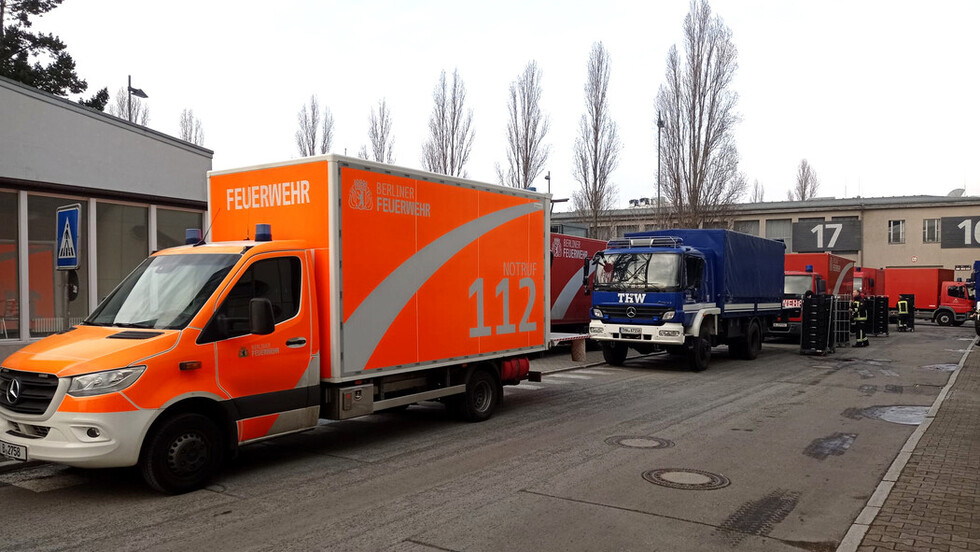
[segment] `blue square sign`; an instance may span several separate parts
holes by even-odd
[[[80,214],[81,204],[74,204],[57,208],[56,225],[56,270],[73,270],[78,268],[79,264]]]

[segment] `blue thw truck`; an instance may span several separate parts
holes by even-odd
[[[594,257],[595,270],[589,337],[601,343],[605,361],[612,365],[622,365],[630,348],[644,354],[662,350],[686,357],[689,368],[695,371],[706,370],[714,346],[726,344],[733,356],[750,360],[756,358],[761,348],[763,333],[780,313],[784,286],[784,243],[726,230],[708,229],[673,229],[630,233],[608,243],[607,248]]]

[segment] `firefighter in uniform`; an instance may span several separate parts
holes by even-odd
[[[898,314],[897,321],[898,331],[903,332],[909,331],[909,306],[908,301],[904,299],[900,299],[897,303],[897,308]]]
[[[864,347],[869,346],[869,341],[866,333],[867,327],[867,310],[863,296],[856,291],[852,304],[852,319],[854,327],[855,339],[855,347]]]

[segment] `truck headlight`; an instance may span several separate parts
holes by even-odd
[[[602,311],[598,308],[593,308],[592,311],[592,315],[596,318],[600,318],[600,320],[603,316],[603,315]]]
[[[86,397],[120,391],[132,385],[142,374],[146,370],[144,365],[100,372],[73,377],[67,393],[74,397]]]
[[[674,319],[675,311],[671,310],[666,312],[662,315],[662,320],[670,320]]]

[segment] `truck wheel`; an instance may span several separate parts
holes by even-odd
[[[179,494],[202,488],[216,472],[220,464],[222,455],[222,442],[219,430],[213,421],[202,415],[194,413],[183,413],[166,420],[153,431],[144,447],[140,461],[140,468],[145,481],[156,490],[169,494]]]
[[[467,422],[479,422],[490,418],[495,410],[500,400],[501,387],[494,376],[485,369],[473,371],[466,384],[466,390],[462,396],[455,397],[451,405],[455,410],[458,417]]]
[[[702,327],[698,336],[693,338],[687,354],[687,361],[689,369],[696,372],[702,371],[706,369],[710,360],[711,352],[710,337],[707,328]]]
[[[938,325],[943,326],[951,326],[953,319],[952,315],[948,312],[944,311],[939,313],[935,316],[935,320]]]
[[[623,343],[602,343],[603,359],[604,357],[605,362],[613,366],[622,366],[624,363],[628,353],[628,346]]]
[[[752,360],[756,359],[762,347],[762,333],[757,322],[753,321],[749,326],[746,335],[744,347],[740,352],[742,353],[740,357],[745,360]]]

